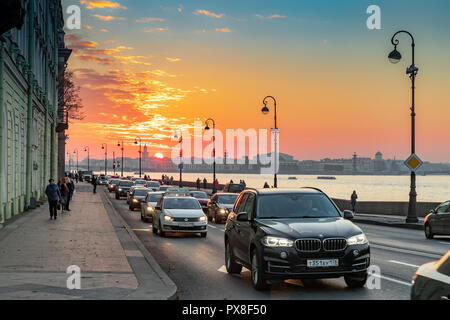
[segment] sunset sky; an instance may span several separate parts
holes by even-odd
[[[277,98],[280,151],[292,155],[299,160],[351,157],[354,151],[360,156],[371,157],[380,150],[386,158],[406,159],[410,153],[410,82],[404,71],[411,62],[410,38],[400,35],[398,48],[404,59],[394,66],[388,62],[387,55],[393,49],[390,40],[394,32],[405,28],[416,37],[416,63],[419,68],[416,99],[417,125],[416,152],[424,161],[450,162],[450,1],[398,0],[394,1],[330,0],[263,0],[218,1],[208,0],[121,0],[107,1],[63,0],[63,8],[76,3],[82,10],[82,30],[66,30],[66,45],[74,50],[68,66],[75,73],[85,108],[86,119],[69,124],[68,151],[78,148],[81,159],[85,157],[84,147],[89,145],[91,158],[103,158],[101,143],[108,143],[110,155],[114,149],[118,155],[117,141],[124,139],[126,156],[138,157],[137,148],[133,143],[138,135],[149,148],[151,156],[158,152],[168,156],[176,142],[170,140],[175,128],[191,128],[195,120],[215,119],[217,129],[238,128],[270,128],[273,124],[273,114],[261,114],[262,100],[268,94]],[[367,7],[373,4],[381,6],[382,30],[370,30],[366,27]]]

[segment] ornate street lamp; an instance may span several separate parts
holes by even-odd
[[[208,124],[208,122],[212,122],[213,128],[213,189],[212,193],[214,194],[217,192],[216,185],[216,159],[215,136],[215,123],[214,119],[210,118],[209,118],[205,120],[205,130],[210,130],[210,128]]]
[[[106,150],[105,151],[105,177],[107,174],[107,145],[106,143],[102,143],[102,149]]]
[[[277,188],[277,161],[278,157],[277,150],[277,136],[278,132],[277,123],[277,106],[276,99],[272,96],[266,96],[263,100],[264,107],[260,110],[264,115],[268,114],[270,110],[267,106],[267,101],[268,99],[272,99],[274,103],[274,150],[274,179],[274,188]]]
[[[124,174],[123,169],[124,171],[124,145],[123,140],[122,140],[118,142],[117,146],[121,147],[121,176],[123,179]]]
[[[138,137],[136,138],[135,139],[134,144],[138,145],[138,139],[139,141],[139,177],[141,177],[141,164],[142,158],[141,143],[141,139],[142,138]]]
[[[410,32],[402,30],[395,33],[392,38],[391,42],[394,46],[394,50],[390,53],[388,57],[390,62],[395,64],[399,62],[402,58],[401,54],[397,50],[397,45],[399,44],[399,40],[395,37],[401,33],[405,33],[410,36],[411,40],[412,56],[412,62],[411,66],[407,68],[406,72],[411,80],[412,86],[412,96],[411,117],[411,153],[415,154],[415,86],[415,79],[417,75],[419,69],[415,65],[415,43],[414,38]],[[408,223],[417,223],[418,221],[416,210],[416,202],[417,198],[416,187],[416,175],[414,171],[415,170],[411,170],[410,187],[409,199],[408,214],[406,221]]]
[[[78,163],[78,149],[75,149],[73,153],[75,154],[76,152],[77,158],[77,175],[79,170]]]
[[[179,168],[180,173],[179,182],[179,187],[181,188],[183,185],[182,181],[182,177],[183,163],[182,164],[183,151],[182,147],[183,139],[182,130],[180,129],[177,130],[180,132],[179,142],[180,146],[180,151],[179,156],[180,162],[178,166]],[[176,132],[175,133],[174,138],[178,140],[178,136]]]
[[[85,148],[85,152],[86,150],[88,154],[88,171],[90,171],[90,157],[89,153],[90,155],[89,148],[87,145]]]

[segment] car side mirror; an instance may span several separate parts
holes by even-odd
[[[435,209],[431,209],[430,212],[432,214],[436,214],[437,213]]]
[[[156,206],[155,209],[156,210],[161,210],[161,207],[160,206]]]
[[[352,211],[348,210],[344,210],[343,215],[344,213],[344,219],[351,220],[354,218],[354,215]]]
[[[241,222],[245,222],[249,221],[248,216],[246,212],[241,212],[237,214],[236,219],[236,220]]]

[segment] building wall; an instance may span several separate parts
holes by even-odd
[[[48,180],[52,174],[49,168],[56,168],[56,164],[52,163],[56,160],[57,142],[52,133],[56,125],[57,91],[57,65],[58,47],[56,43],[58,29],[63,27],[61,0],[25,0],[27,14],[24,24],[20,30],[14,29],[0,36],[0,190],[0,226],[6,220],[30,208],[34,202],[43,199],[43,192]]]

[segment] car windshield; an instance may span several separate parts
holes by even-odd
[[[142,185],[146,184],[146,181],[144,180],[136,180],[135,183],[137,185]]]
[[[179,197],[181,198],[169,198],[165,200],[164,201],[164,209],[201,209],[199,204],[197,200],[190,198],[183,198]]]
[[[158,202],[162,196],[162,194],[154,193],[150,193],[152,194],[149,194],[147,198],[147,202]]]
[[[111,184],[117,184],[119,181],[120,180],[111,180]]]
[[[326,196],[322,194],[292,193],[286,193],[284,194],[269,194],[260,196],[258,204],[257,215],[258,218],[315,218],[336,217],[340,217],[340,213]]]
[[[161,185],[157,182],[147,182],[147,187],[158,187]]]
[[[129,181],[121,181],[119,184],[119,186],[127,187],[131,187],[133,184],[133,182]]]
[[[228,192],[239,192],[243,190],[244,188],[244,186],[239,184],[230,184],[228,187]]]
[[[219,195],[218,198],[218,203],[227,204],[234,204],[235,201],[238,195],[238,194],[234,195]]]
[[[204,192],[191,192],[190,194],[191,196],[196,198],[199,199],[207,199],[208,197],[206,193]]]
[[[150,191],[147,189],[141,189],[137,188],[139,189],[135,189],[134,194],[136,196],[144,196]]]

